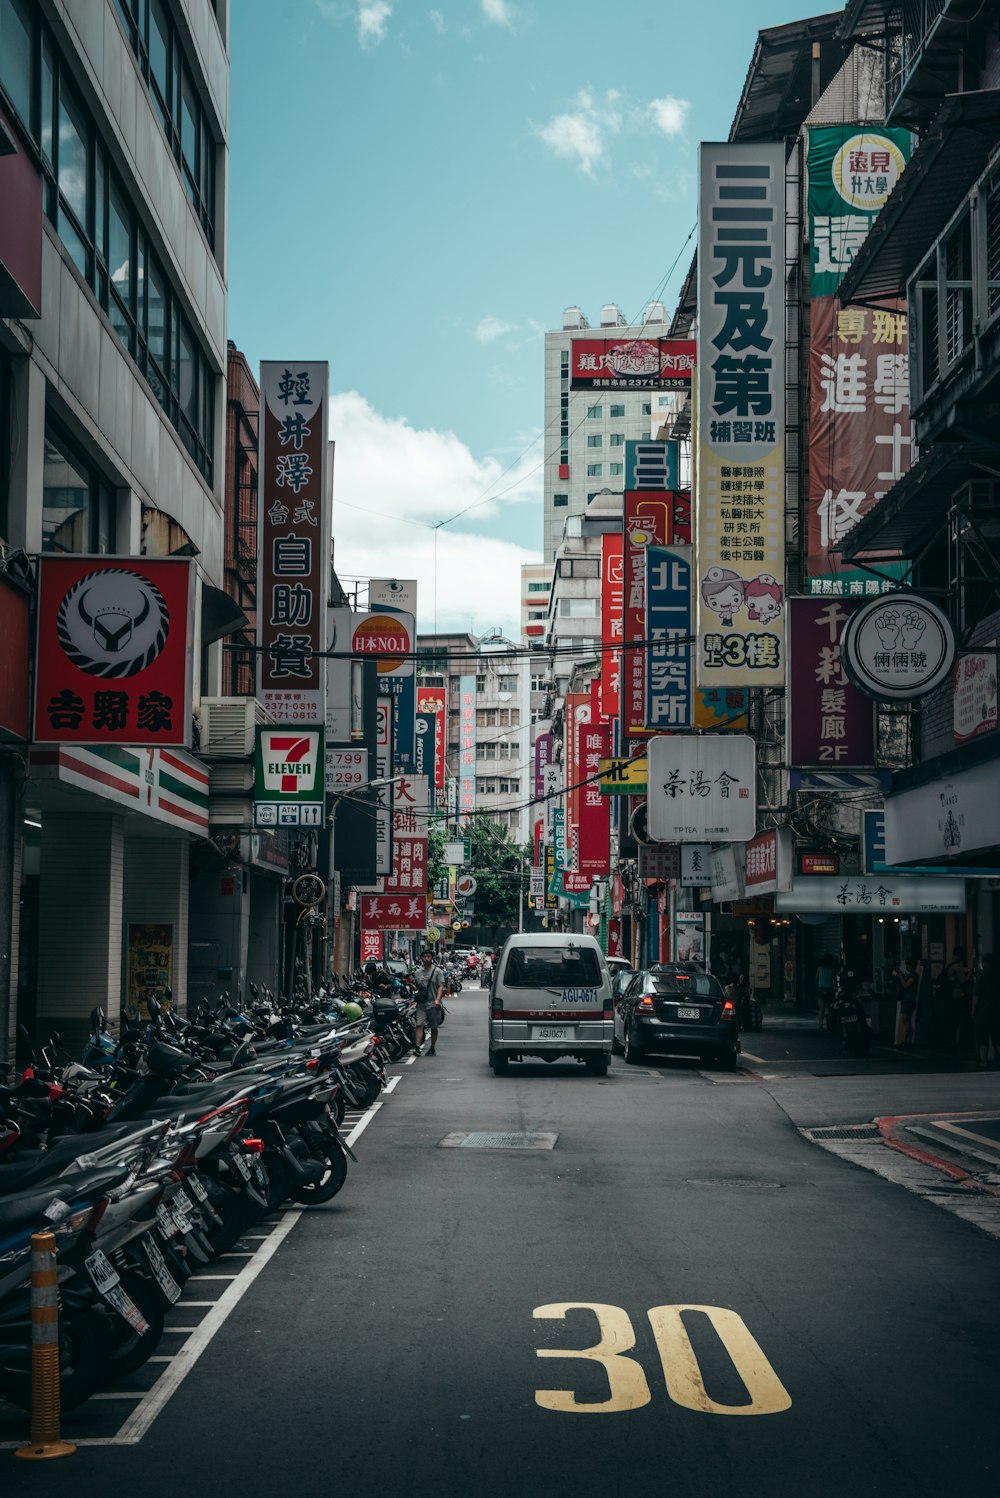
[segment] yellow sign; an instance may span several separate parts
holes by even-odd
[[[437,943],[440,939],[441,933],[438,927],[432,925],[427,928],[426,934],[427,940],[431,943]]]
[[[599,787],[601,795],[644,795],[647,791],[648,766],[646,756],[634,758],[623,757],[611,758],[601,758]]]

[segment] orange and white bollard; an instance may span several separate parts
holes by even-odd
[[[60,1382],[56,1240],[52,1231],[32,1234],[31,1301],[32,1348],[31,1437],[28,1444],[17,1449],[16,1456],[28,1460],[49,1460],[76,1453],[76,1445],[60,1439]]]

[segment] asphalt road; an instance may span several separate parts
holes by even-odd
[[[0,1452],[0,1491],[138,1491],[146,1498],[200,1498],[205,1493],[435,1495],[439,1498],[616,1498],[620,1495],[925,1498],[994,1496],[1000,1471],[994,1431],[1000,1400],[998,1243],[925,1201],[823,1151],[803,1138],[783,1099],[790,1090],[853,1088],[841,1118],[864,1117],[863,1081],[798,1073],[786,1081],[727,1076],[668,1061],[640,1071],[616,1061],[606,1081],[571,1066],[528,1065],[495,1080],[486,1066],[485,995],[468,991],[453,1001],[437,1055],[402,1068],[399,1083],[356,1146],[362,1162],[335,1203],[303,1214],[138,1445],[83,1448],[72,1460],[29,1469]],[[441,1148],[444,1137],[473,1131],[556,1134],[554,1149]],[[763,1037],[746,1037],[747,1049],[762,1055]],[[867,1086],[902,1086],[887,1074]]]

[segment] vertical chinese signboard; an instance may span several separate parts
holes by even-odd
[[[692,575],[691,548],[646,547],[646,636],[650,642],[646,658],[646,726],[657,733],[692,727],[693,681],[691,639],[693,622]]]
[[[42,556],[39,565],[33,740],[37,743],[189,745],[190,741],[193,584],[192,563],[186,559],[167,559]]]
[[[854,526],[910,466],[909,345],[905,302],[890,302],[880,308],[841,307],[835,292],[909,160],[911,136],[907,130],[843,125],[808,129],[808,206],[811,267],[810,421],[807,562],[811,593],[865,596],[892,588],[892,582],[841,562],[837,549]],[[879,573],[899,572],[898,565],[882,563]]]
[[[476,679],[474,675],[463,675],[459,678],[460,708],[459,735],[460,741],[459,794],[458,810],[460,823],[464,823],[474,814],[476,805],[476,714],[475,701]]]
[[[436,799],[439,806],[444,804],[446,758],[445,751],[447,728],[447,695],[445,687],[428,687],[418,683],[417,691],[416,710],[419,714],[433,717],[434,729],[434,759],[433,784],[437,795]]]
[[[699,685],[780,686],[785,674],[784,586],[784,291],[785,149],[781,143],[738,145],[707,143],[700,150],[697,523],[698,553],[698,639],[696,668]]]
[[[861,601],[806,597],[789,599],[789,693],[788,710],[790,763],[795,766],[838,766],[848,768],[864,768],[874,765],[874,703],[849,681],[841,660],[841,638],[846,622]]]
[[[330,532],[327,496],[327,425],[328,365],[324,362],[304,363],[264,362],[261,366],[260,445],[258,475],[258,698],[280,723],[300,725],[325,722],[325,669],[316,652],[323,650],[330,563]]]
[[[576,873],[589,876],[609,874],[610,801],[602,796],[599,781],[601,758],[610,754],[610,725],[584,721],[579,723],[577,730],[577,753],[576,758],[578,778],[585,782],[580,788],[578,806]]]
[[[646,574],[645,551],[651,545],[691,544],[691,519],[690,498],[687,493],[638,489],[625,491],[624,500],[623,584],[624,588],[623,635],[625,644],[646,638],[645,584]],[[622,719],[624,739],[646,735],[646,651],[641,649],[625,649],[623,656],[622,687]]]
[[[601,590],[602,642],[600,689],[601,712],[605,718],[617,718],[620,712],[621,688],[621,650],[616,648],[622,642],[624,589],[623,578],[623,540],[621,535],[607,534],[601,537],[602,549]]]

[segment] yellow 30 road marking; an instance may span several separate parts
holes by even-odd
[[[779,1413],[790,1408],[792,1401],[766,1356],[738,1313],[727,1308],[685,1304],[655,1306],[647,1312],[660,1356],[669,1397],[677,1405],[701,1413],[720,1415],[763,1415]],[[601,1334],[598,1343],[582,1349],[535,1349],[539,1358],[579,1359],[600,1362],[610,1384],[607,1400],[580,1402],[572,1389],[535,1389],[535,1402],[543,1408],[558,1412],[587,1413],[616,1413],[640,1408],[651,1402],[650,1387],[640,1363],[628,1354],[635,1346],[636,1337],[630,1318],[623,1308],[601,1303],[569,1302],[543,1305],[533,1310],[534,1319],[563,1320],[569,1310],[590,1310],[596,1317]],[[709,1396],[695,1350],[682,1317],[685,1312],[706,1315],[726,1350],[749,1395],[749,1402],[733,1405],[719,1403]]]
[[[651,1308],[648,1313],[660,1355],[669,1396],[677,1404],[693,1410],[719,1415],[760,1415],[778,1413],[790,1408],[792,1401],[763,1352],[738,1313],[727,1308],[693,1305],[666,1305]],[[707,1392],[697,1358],[682,1317],[683,1312],[701,1312],[709,1319],[728,1353],[750,1396],[750,1403],[726,1405],[714,1401]]]
[[[598,1343],[584,1349],[537,1349],[537,1356],[544,1358],[581,1359],[599,1362],[604,1368],[609,1382],[609,1396],[605,1401],[580,1403],[572,1390],[535,1390],[535,1400],[542,1408],[564,1412],[613,1413],[639,1408],[649,1403],[651,1396],[646,1378],[640,1365],[625,1354],[635,1346],[635,1334],[627,1313],[619,1307],[597,1303],[554,1303],[535,1308],[532,1315],[537,1319],[563,1320],[568,1311],[578,1309],[589,1310],[596,1316],[601,1334]]]

